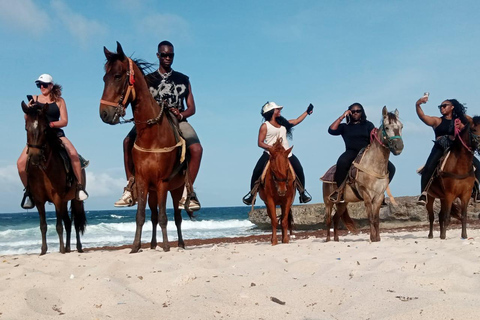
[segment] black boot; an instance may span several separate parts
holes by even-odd
[[[309,193],[305,190],[302,192],[300,192],[300,194],[299,199],[300,203],[307,203],[311,201],[312,199],[312,198]]]
[[[253,203],[254,196],[253,195],[250,191],[248,194],[244,196],[242,200],[245,205],[252,205]]]
[[[427,199],[426,192],[422,192],[422,193],[419,197],[417,201],[417,205],[426,205]]]

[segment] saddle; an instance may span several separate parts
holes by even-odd
[[[346,183],[350,184],[354,184],[353,183],[357,177],[358,173],[358,168],[362,168],[359,165],[364,155],[365,151],[368,147],[360,150],[358,154],[350,167],[346,180]],[[331,166],[320,179],[322,181],[326,183],[330,183],[335,184],[334,176],[336,171],[336,165]]]

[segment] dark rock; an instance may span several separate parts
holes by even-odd
[[[425,206],[421,206],[416,204],[417,197],[407,196],[395,198],[397,207],[387,201],[388,206],[380,209],[380,228],[391,228],[415,226],[428,225],[428,215]],[[300,205],[292,207],[295,229],[300,230],[315,229],[324,228],[325,205],[322,203],[314,204]],[[349,214],[356,223],[359,228],[369,226],[368,219],[363,202],[348,203]],[[249,220],[258,227],[264,229],[270,229],[272,226],[265,207],[259,209],[255,209],[249,213]],[[467,220],[475,220],[479,219],[480,207],[475,204],[470,203],[467,210]],[[440,201],[436,200],[434,206],[435,218],[436,224],[438,220],[438,212],[440,209]],[[277,206],[277,217],[281,214],[280,208]]]

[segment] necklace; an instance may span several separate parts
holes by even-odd
[[[158,72],[160,76],[164,79],[166,79],[171,76],[171,75],[173,71],[173,69],[172,69],[168,72],[162,74],[160,71],[160,69],[157,69]]]

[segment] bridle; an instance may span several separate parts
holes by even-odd
[[[278,183],[284,182],[288,185],[290,178],[289,180],[290,176],[289,174],[290,172],[290,167],[288,170],[285,178],[278,178],[275,174],[274,170],[271,167],[270,170],[275,187],[278,194],[279,186],[278,188]]]
[[[110,106],[115,107],[115,111],[113,121],[114,122],[120,117],[124,117],[126,112],[125,112],[130,94],[133,102],[136,98],[136,93],[134,88],[135,80],[134,74],[133,63],[132,59],[127,57],[129,64],[129,69],[126,73],[128,77],[126,79],[125,84],[119,99],[117,102],[113,102],[106,100],[101,99],[100,103]],[[133,120],[126,120],[123,122],[130,122]]]
[[[371,134],[370,140],[373,141],[373,139],[377,140],[377,141],[381,146],[390,150],[392,150],[394,146],[394,144],[393,146],[395,140],[403,140],[402,136],[398,135],[392,136],[388,136],[384,126],[384,119],[379,129],[375,128],[371,131],[370,136]],[[381,141],[378,137],[378,131],[381,131]]]

